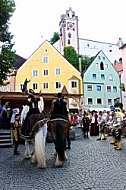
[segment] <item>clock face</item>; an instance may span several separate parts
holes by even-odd
[[[73,28],[73,24],[71,23],[69,23],[69,28]]]

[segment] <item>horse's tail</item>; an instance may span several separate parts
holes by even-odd
[[[41,168],[45,168],[46,166],[45,150],[45,145],[43,135],[43,126],[37,133],[35,136],[35,155],[37,163],[37,167]]]
[[[59,157],[59,160],[64,161],[64,149],[65,151],[64,143],[63,134],[63,130],[62,125],[60,121],[57,121],[56,124],[56,136],[55,145],[56,151]]]

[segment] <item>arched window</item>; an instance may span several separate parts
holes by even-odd
[[[69,31],[68,36],[68,38],[71,38],[71,33]]]
[[[104,70],[104,65],[102,61],[100,64],[100,70]]]

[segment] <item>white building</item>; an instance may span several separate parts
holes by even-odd
[[[73,46],[78,54],[83,55],[87,55],[91,57],[94,56],[101,50],[103,51],[110,61],[112,63],[114,63],[115,59],[117,61],[120,59],[121,55],[121,53],[119,49],[123,44],[121,38],[119,38],[119,40],[117,44],[113,44],[104,42],[98,42],[98,41],[81,38],[79,36],[78,20],[78,16],[76,16],[74,10],[73,12],[71,8],[68,9],[70,10],[66,10],[66,14],[61,15],[61,19],[59,23],[59,28],[60,40],[54,44],[54,46],[62,55],[64,47],[69,46]],[[92,31],[93,33],[93,30]]]

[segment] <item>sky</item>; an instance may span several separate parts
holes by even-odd
[[[9,31],[14,35],[13,42],[15,42],[14,51],[15,49],[17,54],[27,59],[45,40],[50,40],[53,36],[53,32],[59,32],[59,26],[60,18],[62,14],[66,14],[66,10],[69,10],[70,6],[74,12],[75,10],[75,15],[78,16],[79,22],[78,21],[79,29],[79,37],[81,38],[103,42],[107,42],[109,43],[116,44],[119,38],[122,38],[123,42],[126,43],[126,26],[125,7],[126,1],[124,0],[65,0],[15,0],[16,5],[16,9],[12,16],[10,20],[10,24]]]

